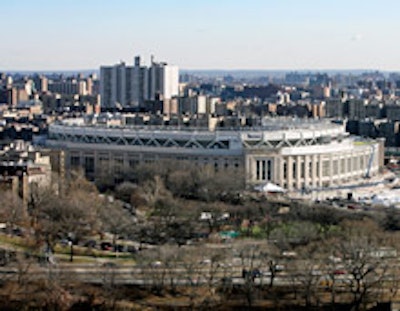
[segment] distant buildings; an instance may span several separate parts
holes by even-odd
[[[179,92],[179,74],[178,67],[169,65],[165,63],[156,63],[152,58],[150,67],[143,66],[140,61],[140,57],[136,56],[134,62],[134,66],[128,66],[123,62],[113,66],[101,66],[100,71],[100,83],[101,105],[106,108],[123,107],[143,107],[146,101],[166,100],[170,100],[173,96],[177,96]]]
[[[53,81],[49,84],[48,85],[48,91],[53,92],[51,93],[65,94],[72,95],[76,94],[83,95],[87,95],[88,91],[87,90],[87,85],[86,81],[81,80],[81,81],[74,79],[67,79],[69,80]]]
[[[20,141],[16,141],[2,147],[0,151],[0,188],[12,191],[20,196],[26,205],[28,201],[33,186],[46,186],[50,185],[51,179],[51,167],[50,156],[38,151],[31,144]]]
[[[274,79],[260,76],[254,77],[236,74],[230,75],[218,73],[206,76],[184,74],[185,83],[178,84],[178,67],[152,60],[148,66],[141,63],[140,57],[135,57],[132,66],[122,63],[111,66],[102,66],[100,80],[95,75],[55,73],[51,74],[14,74],[0,73],[0,139],[7,142],[17,139],[44,144],[48,131],[48,126],[57,120],[72,119],[96,120],[88,127],[81,125],[76,129],[103,127],[105,140],[96,132],[95,138],[74,133],[76,141],[86,138],[80,144],[88,148],[88,153],[93,148],[109,148],[121,154],[110,162],[110,167],[115,167],[113,163],[125,163],[116,170],[129,169],[124,149],[129,149],[128,157],[136,153],[140,162],[161,159],[166,155],[174,159],[186,159],[198,164],[205,163],[220,169],[224,166],[245,169],[247,181],[253,183],[257,172],[250,173],[250,169],[261,165],[261,170],[271,165],[273,179],[269,180],[287,188],[319,187],[366,175],[366,163],[370,161],[370,155],[381,149],[381,145],[372,148],[371,144],[352,144],[348,139],[332,138],[336,143],[334,152],[343,153],[344,158],[353,158],[353,152],[361,152],[358,156],[362,168],[357,168],[353,162],[332,154],[332,162],[327,164],[328,157],[325,153],[330,145],[317,142],[302,147],[303,140],[290,141],[289,136],[309,131],[304,129],[285,131],[285,137],[281,137],[286,151],[292,148],[294,157],[289,160],[275,148],[275,144],[281,144],[267,138],[274,133],[262,131],[260,144],[262,151],[259,164],[247,166],[247,161],[253,148],[242,148],[238,157],[229,154],[234,141],[229,140],[229,149],[223,149],[220,144],[209,150],[196,135],[191,136],[194,143],[185,147],[186,141],[173,137],[198,132],[212,139],[215,134],[229,131],[229,135],[239,135],[242,147],[247,141],[242,134],[246,131],[257,132],[264,117],[300,120],[329,118],[351,134],[373,138],[385,138],[385,146],[398,148],[400,144],[400,74],[385,75],[375,72],[354,75],[349,74],[296,73],[281,74]],[[341,172],[338,177],[319,176],[319,171],[312,172],[314,155],[298,154],[300,147],[321,154],[325,172]],[[108,133],[124,126],[129,127],[122,133],[131,135],[132,128],[142,128],[133,146],[120,139],[114,146],[114,137],[108,138]],[[98,163],[97,154],[93,154],[95,171],[91,172],[91,159],[86,159],[86,153],[79,152],[79,163],[88,169],[87,173],[95,178]],[[77,158],[70,151],[70,137],[65,136],[66,143],[66,168],[71,168]],[[163,128],[161,133],[150,131],[150,127],[161,127],[180,128],[179,134]],[[287,160],[287,176],[293,175],[291,180],[283,177],[282,162]],[[148,133],[164,136],[153,141],[141,136]],[[305,175],[297,170],[302,164],[308,166]],[[218,157],[218,149],[228,152],[226,158]],[[346,176],[347,169],[358,169],[357,174]],[[62,126],[63,131],[69,132],[71,127]],[[265,152],[274,150],[274,156]],[[112,159],[113,155],[107,152],[108,158]],[[372,159],[380,159],[376,153]],[[180,153],[190,154],[194,156],[184,156]],[[142,130],[149,125],[148,132]],[[290,161],[297,164],[291,166]]]

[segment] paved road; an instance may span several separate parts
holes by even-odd
[[[17,280],[22,277],[29,281],[44,279],[55,279],[62,283],[68,283],[72,281],[77,281],[85,283],[98,284],[139,285],[169,284],[172,282],[177,285],[193,285],[222,284],[221,280],[226,280],[232,285],[243,285],[264,284],[268,285],[270,281],[270,276],[268,272],[264,272],[263,275],[247,280],[242,277],[242,271],[240,267],[229,267],[225,269],[221,268],[211,272],[210,267],[185,267],[171,268],[159,267],[117,266],[112,264],[101,266],[91,265],[61,264],[63,265],[32,266],[27,269],[20,269],[12,266],[0,267],[0,280]],[[279,272],[274,279],[274,286],[299,285],[307,281],[307,278],[313,278],[320,287],[326,286],[327,282],[330,278],[326,271],[318,270],[309,274],[296,271],[289,271]],[[344,283],[351,281],[352,276],[349,274],[337,275],[336,278]],[[394,275],[399,279],[398,275],[390,274],[391,282]]]

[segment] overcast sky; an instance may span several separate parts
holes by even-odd
[[[111,65],[123,60],[131,65],[134,55],[141,55],[148,64],[151,53],[155,55],[156,60],[165,61],[185,69],[320,69],[359,69],[400,70],[400,0],[394,0],[189,0],[1,0],[0,13],[1,27],[0,70],[63,70],[96,69],[101,65]]]

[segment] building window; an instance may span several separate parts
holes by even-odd
[[[79,167],[80,165],[80,157],[78,156],[71,156],[71,167]]]
[[[293,162],[292,165],[292,177],[295,178],[296,178],[297,174],[297,167],[296,162]]]
[[[322,175],[325,176],[329,176],[330,174],[330,161],[328,160],[327,160],[323,161]]]
[[[266,161],[264,160],[261,161],[262,165],[262,176],[261,180],[265,180],[266,178]]]
[[[114,169],[116,174],[121,174],[123,172],[123,168],[124,162],[123,158],[121,158],[117,157],[119,158],[114,158]]]
[[[256,160],[255,165],[256,163],[256,180],[263,181],[269,179],[267,180],[271,180],[272,174],[272,161],[270,160]]]
[[[334,160],[333,163],[333,175],[337,175],[339,171],[338,166],[338,160]]]
[[[341,159],[340,173],[343,174],[345,173],[345,159]]]
[[[287,175],[287,163],[285,160],[283,163],[283,177],[286,181]]]
[[[129,167],[132,168],[136,167],[139,163],[139,160],[135,159],[129,159]]]
[[[88,174],[93,174],[94,172],[94,158],[92,157],[85,157],[85,165],[84,163],[85,173]]]
[[[115,161],[116,163],[122,165],[123,163],[123,159],[121,158],[116,158]]]
[[[357,171],[359,170],[358,163],[359,165],[358,160],[358,159],[356,156],[352,158],[353,164],[352,162],[353,166],[353,171]]]
[[[123,166],[123,162],[124,162],[122,158],[115,158],[114,161],[116,166]]]

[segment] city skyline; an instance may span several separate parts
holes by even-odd
[[[143,2],[122,0],[112,1],[56,1],[45,0],[33,1],[22,0],[13,2],[9,1],[3,4],[0,16],[6,29],[2,34],[4,43],[0,52],[0,71],[17,70],[74,70],[97,69],[102,65],[112,65],[121,60],[131,64],[135,55],[142,55],[146,62],[152,54],[157,55],[157,60],[166,61],[183,69],[196,70],[218,69],[231,70],[311,70],[354,69],[400,71],[398,57],[400,46],[395,39],[400,22],[396,17],[400,4],[394,0],[372,1],[355,0],[351,1],[337,0],[333,5],[325,1],[271,1],[251,0],[246,2],[221,0],[217,2],[212,0],[187,2],[154,0]]]

